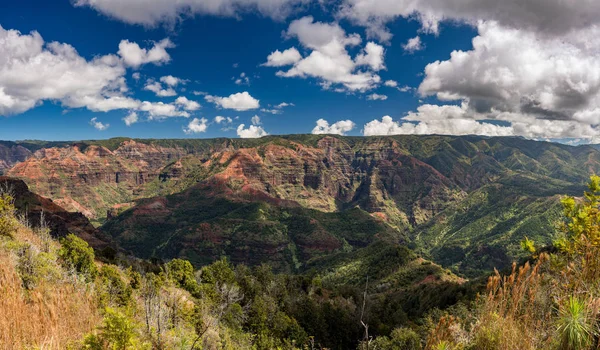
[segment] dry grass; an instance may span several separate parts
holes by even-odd
[[[48,280],[42,279],[32,290],[26,290],[23,286],[22,279],[17,270],[18,260],[13,250],[0,244],[0,348],[5,350],[34,348],[45,349],[65,349],[69,344],[82,339],[83,335],[91,330],[100,323],[101,319],[98,311],[96,299],[90,285],[79,283],[66,271],[60,270],[62,277],[58,280]],[[58,243],[54,241],[48,241],[46,237],[22,225],[14,234],[15,242],[28,245],[42,251],[55,251],[58,247]]]

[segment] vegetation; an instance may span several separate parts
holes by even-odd
[[[589,185],[589,189],[581,200],[570,197],[563,199],[564,221],[560,226],[561,237],[554,242],[554,250],[535,253],[531,241],[525,242],[524,247],[534,254],[532,262],[528,262],[518,268],[515,263],[510,274],[503,276],[498,272],[488,280],[487,292],[478,298],[472,318],[444,316],[430,335],[427,344],[427,349],[436,349],[443,345],[453,349],[565,349],[580,350],[597,348],[600,336],[598,318],[600,312],[600,177],[592,176]]]

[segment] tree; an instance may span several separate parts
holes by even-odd
[[[59,256],[68,267],[73,268],[79,273],[83,274],[90,280],[96,277],[98,271],[94,261],[95,260],[95,256],[93,248],[89,247],[88,243],[73,234],[69,234],[64,238],[60,240],[61,246],[58,252]]]

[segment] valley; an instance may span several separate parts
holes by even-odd
[[[5,145],[1,153],[6,175],[26,182],[34,192],[51,199],[66,210],[82,213],[118,246],[140,257],[167,259],[183,257],[200,266],[226,255],[236,263],[255,264],[269,262],[280,271],[293,272],[302,271],[314,260],[331,254],[361,249],[377,241],[404,245],[465,277],[476,277],[525,257],[518,244],[526,237],[547,245],[555,238],[555,224],[560,215],[560,195],[581,193],[590,174],[597,173],[600,167],[600,152],[589,146],[576,147],[514,138],[436,136],[350,137],[308,135],[268,136],[260,139],[153,140],[112,139],[100,141],[11,143]]]

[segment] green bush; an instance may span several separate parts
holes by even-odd
[[[149,345],[141,342],[136,332],[136,325],[128,316],[117,310],[111,308],[107,308],[103,322],[103,325],[99,328],[99,332],[90,334],[85,337],[83,344],[83,349],[96,350],[103,350],[107,349],[116,350],[125,350],[150,349]]]
[[[51,254],[43,252],[38,252],[33,248],[28,245],[20,249],[18,253],[18,259],[17,270],[22,280],[23,286],[26,289],[30,290],[34,288],[43,280],[56,280],[61,277],[61,272]]]
[[[118,269],[113,265],[104,265],[101,269],[99,274],[100,284],[100,298],[103,304],[115,304],[119,306],[127,306],[131,300],[132,288],[122,279]]]
[[[15,216],[15,208],[13,203],[14,199],[9,194],[5,193],[0,193],[0,236],[5,236],[12,237],[18,226],[18,222]]]
[[[79,273],[83,274],[90,280],[94,278],[97,274],[97,268],[94,261],[95,257],[93,248],[89,247],[88,243],[73,234],[69,234],[64,238],[60,240],[61,246],[58,252],[59,256],[68,267],[73,268]]]
[[[181,259],[175,259],[166,264],[167,269],[169,278],[174,282],[176,286],[180,287],[195,295],[198,293],[198,285],[194,275],[194,269],[192,265],[189,261]]]

